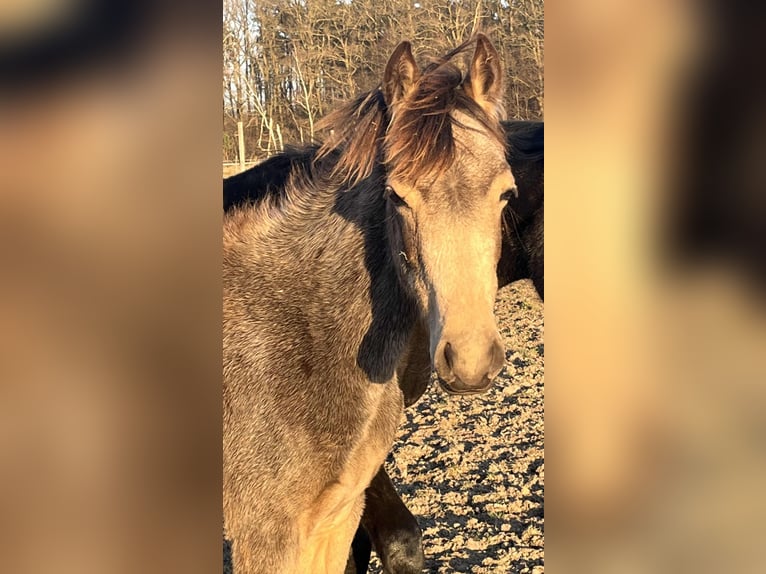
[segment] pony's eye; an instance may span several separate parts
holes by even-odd
[[[501,201],[510,201],[511,199],[518,198],[518,190],[515,186],[509,189],[502,193],[500,197]]]
[[[404,199],[400,197],[390,185],[386,185],[384,192],[385,197],[391,201],[396,207],[401,207],[407,205]]]

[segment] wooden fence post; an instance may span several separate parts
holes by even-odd
[[[245,146],[243,125],[243,121],[238,121],[237,125],[238,131],[239,157],[241,170],[244,171],[245,167]]]

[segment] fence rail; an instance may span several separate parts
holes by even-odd
[[[256,161],[248,161],[243,164],[239,162],[223,162],[222,166],[222,170],[223,178],[229,177],[237,174],[255,165],[262,160],[258,160]]]

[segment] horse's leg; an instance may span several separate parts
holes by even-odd
[[[424,557],[422,549],[421,532],[416,520],[398,496],[384,468],[382,466],[366,492],[366,503],[361,523],[355,535],[344,574],[367,574],[371,550],[371,541],[366,529],[373,533],[375,548],[383,564],[385,572],[391,574],[420,574],[424,566]]]
[[[345,572],[344,574],[366,574],[368,570],[372,546],[368,535],[365,529],[360,524],[355,533],[350,552]]]
[[[351,554],[347,565],[346,574],[366,574],[368,569],[371,543],[370,538],[387,572],[393,574],[421,573],[424,561],[421,543],[421,533],[416,521],[398,496],[382,465],[366,491],[366,502],[361,522],[353,541]],[[412,334],[404,357],[397,372],[398,383],[403,395],[406,406],[410,406],[420,398],[428,386],[431,376],[431,364],[427,329],[422,324],[417,324]]]
[[[415,518],[401,500],[384,468],[382,465],[366,492],[366,502],[362,522],[383,565],[385,573],[394,574],[419,574],[423,571],[425,559],[422,547],[422,536],[420,528]]]
[[[294,574],[337,574],[341,572],[349,572],[349,549],[360,519],[364,502],[364,494],[350,500],[341,501],[343,487],[339,485],[327,488],[320,498],[319,504],[305,517],[304,526],[305,535],[298,567]],[[322,515],[318,522],[314,520],[318,514]],[[328,512],[322,511],[328,507],[333,508]]]

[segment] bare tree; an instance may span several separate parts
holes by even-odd
[[[316,120],[337,104],[377,84],[388,54],[400,40],[410,39],[423,57],[438,55],[463,41],[479,30],[489,33],[501,54],[507,71],[506,106],[511,117],[531,119],[543,116],[543,0],[328,0],[223,0],[223,86],[224,160],[236,158],[236,122],[244,121],[247,147],[250,159],[258,159],[282,148],[284,143],[310,141],[320,136],[314,132]]]

